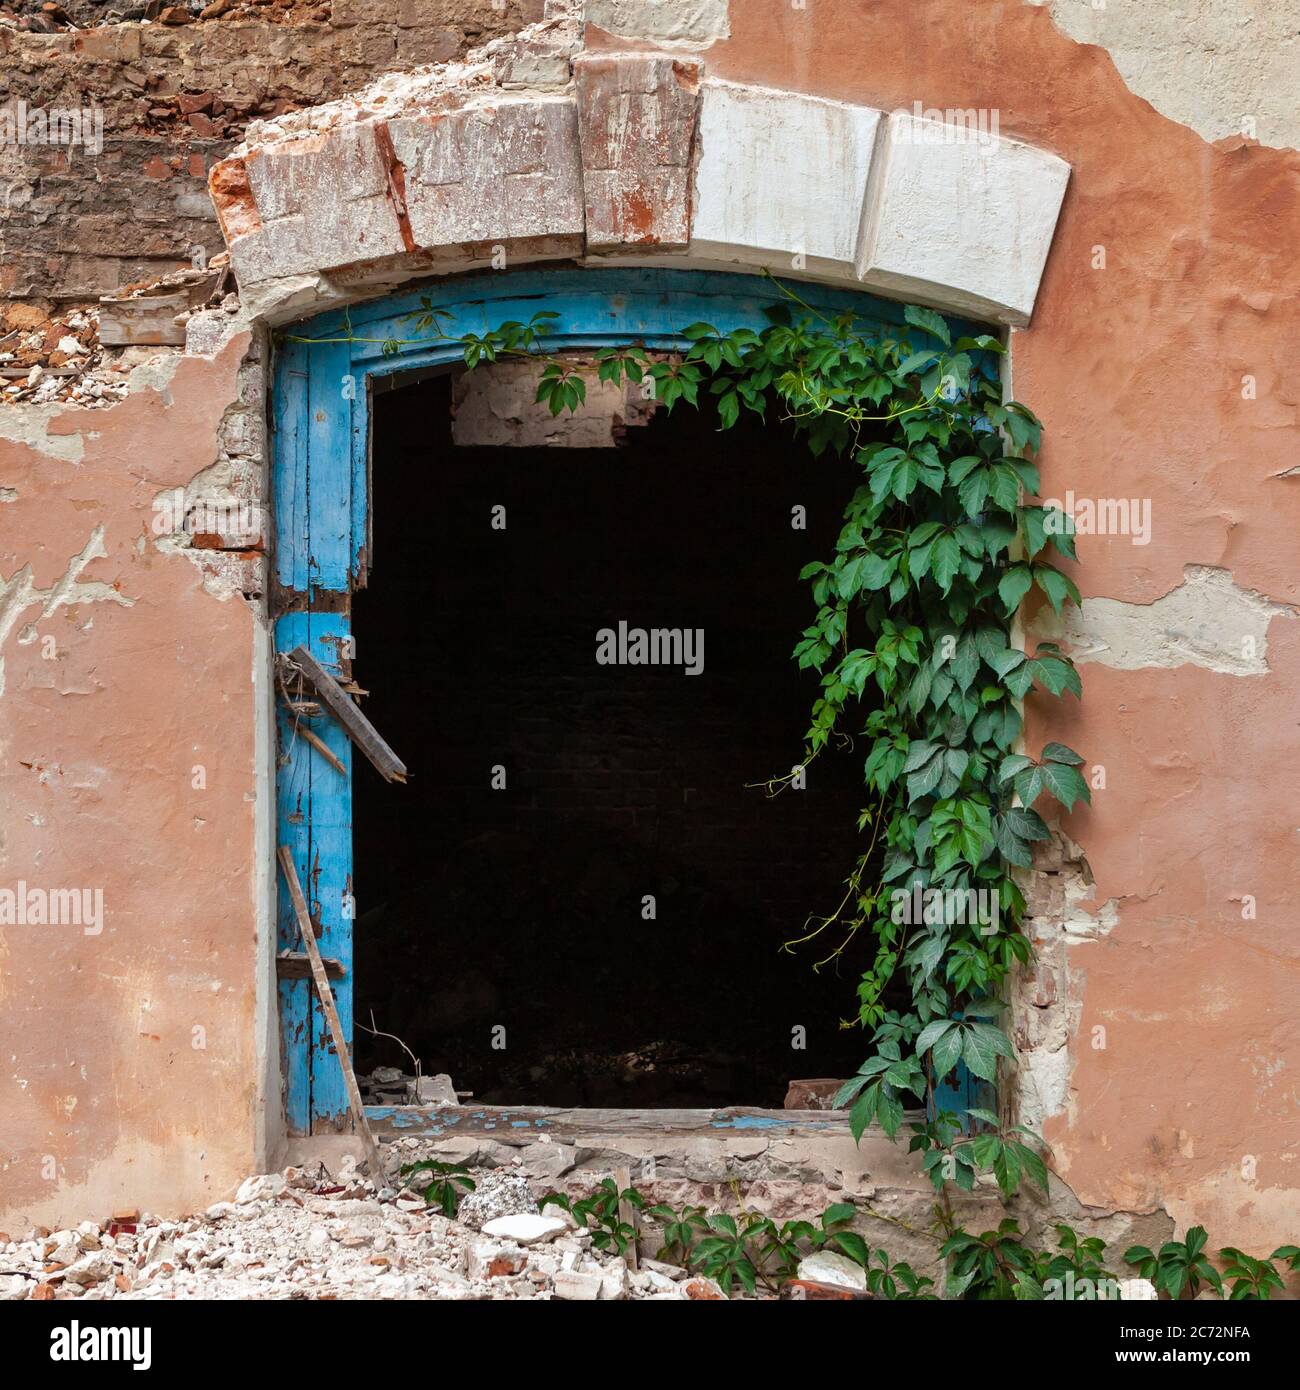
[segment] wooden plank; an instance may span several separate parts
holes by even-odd
[[[304,953],[281,951],[276,958],[277,975],[279,979],[306,979],[311,978],[310,958]],[[327,977],[333,980],[343,979],[347,973],[341,962],[331,957],[321,956]]]
[[[406,782],[407,772],[405,766],[353,701],[344,692],[338,683],[304,647],[298,646],[289,653],[289,659],[303,674],[315,690],[322,704],[333,714],[356,745],[388,781]]]
[[[618,1213],[619,1221],[632,1227],[635,1232],[639,1230],[638,1215],[630,1200],[620,1197]],[[615,1166],[612,1175],[620,1194],[631,1187],[631,1175],[630,1168],[626,1166]],[[639,1253],[637,1247],[637,1237],[634,1236],[625,1254],[625,1259],[630,1269],[635,1271],[639,1266]]]
[[[100,297],[100,341],[105,346],[150,345],[184,345],[186,336],[185,326],[175,324],[174,319],[190,307],[188,294],[182,289],[164,295],[119,299]]]
[[[462,349],[444,344],[433,351],[405,342],[397,355],[385,358],[381,343],[386,339],[410,340],[412,327],[403,317],[420,310],[422,297],[453,312],[447,333],[483,332],[509,319],[527,320],[540,308],[561,313],[545,337],[547,347],[601,346],[645,339],[648,346],[683,347],[681,328],[702,318],[725,332],[744,326],[760,330],[768,324],[764,310],[783,298],[768,278],[750,274],[645,267],[593,268],[578,270],[546,270],[454,277],[411,294],[350,308],[352,332],[369,341],[353,343],[353,366],[360,400],[363,371],[379,377],[435,362],[463,362]],[[798,282],[796,292],[821,311],[854,310],[865,334],[895,332],[904,322],[902,305],[851,289]],[[343,330],[343,315],[328,314],[297,331],[321,338]],[[955,337],[987,332],[987,325],[946,315]]]
[[[220,270],[186,272],[181,283],[155,286],[154,292],[122,297],[111,295],[100,297],[99,339],[104,346],[145,345],[184,345],[186,328],[172,322],[179,314],[208,302],[219,285]]]
[[[377,1145],[369,1125],[351,1061],[346,1039],[294,863],[293,851],[286,844],[278,848],[278,858],[290,893],[302,940],[309,958],[316,992],[329,1024],[355,1124],[363,1144],[372,1179],[378,1188],[384,1185],[384,1170]]]
[[[322,953],[340,960],[347,973],[334,987],[335,1003],[348,1047],[353,1039],[353,947],[352,808],[351,785],[352,743],[340,723],[330,717],[317,722],[316,734],[346,770],[344,776],[328,766],[315,748],[310,754],[311,774],[310,880],[304,879],[319,928],[317,937]],[[332,1132],[346,1126],[349,1103],[328,1023],[319,999],[313,997],[311,1012],[311,1133]],[[351,620],[344,614],[309,611],[307,641],[302,644],[328,674],[336,671],[349,637]]]
[[[309,594],[313,600],[320,590],[347,594],[353,567],[352,480],[351,432],[353,403],[350,344],[343,342],[311,347],[307,431],[309,458],[310,539]]]
[[[344,764],[329,748],[327,744],[315,734],[304,724],[296,722],[294,732],[296,737],[302,737],[321,754],[324,759],[341,774],[347,775],[348,770]]]
[[[300,879],[310,882],[312,800],[311,793],[312,768],[318,757],[309,744],[294,737],[294,721],[281,706],[276,711],[279,753],[277,784],[277,844],[291,844]],[[312,993],[307,979],[279,979],[279,1007],[285,1064],[285,1103],[287,1128],[292,1135],[303,1135],[311,1133]],[[278,894],[277,949],[291,952],[298,944],[297,920],[286,889]],[[282,651],[309,639],[307,614],[296,612],[282,616],[276,623],[276,646]],[[326,769],[325,775],[337,786],[338,775]]]
[[[276,529],[275,552],[277,582],[283,589],[300,594],[307,593],[310,510],[308,484],[309,443],[307,425],[309,376],[313,366],[306,345],[287,341],[277,354],[273,411],[273,462],[272,485]]]
[[[349,388],[353,395],[349,446],[351,490],[351,576],[354,590],[366,587],[373,549],[373,509],[370,504],[372,472],[369,378],[349,361]]]

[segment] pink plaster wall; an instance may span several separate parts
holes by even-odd
[[[102,525],[106,556],[89,562],[80,579],[106,583],[130,602],[77,602],[35,622],[38,640],[22,646],[18,631],[40,613],[31,608],[5,642],[6,688],[0,699],[0,884],[103,889],[103,929],[97,936],[70,926],[0,926],[0,1228],[19,1234],[34,1221],[51,1227],[133,1206],[164,1213],[205,1206],[254,1167],[259,1072],[255,1038],[254,795],[254,616],[242,598],[219,599],[203,591],[200,572],[182,555],[162,555],[154,544],[152,499],[164,489],[183,485],[215,459],[218,422],[234,391],[245,336],[212,360],[185,358],[162,390],[142,389],[105,411],[67,409],[50,423],[49,436],[82,441],[75,463],[14,441],[0,443],[0,481],[17,496],[0,507],[0,578],[31,564],[37,587],[48,587]],[[46,635],[58,643],[55,660],[42,655]],[[193,787],[197,765],[206,769],[206,789]]]
[[[102,523],[107,551],[82,577],[115,584],[133,605],[99,602],[61,609],[37,628],[58,638],[58,661],[9,637],[0,710],[0,888],[16,880],[105,889],[105,931],[92,939],[67,928],[0,927],[0,1226],[79,1219],[122,1203],[169,1211],[219,1198],[256,1160],[259,1064],[255,1026],[254,615],[242,600],[213,598],[184,557],[159,555],[148,536],[151,498],[213,462],[218,418],[234,394],[238,343],[211,362],[185,359],[164,391],[143,390],[106,412],[65,411],[50,432],[82,434],[84,456],[74,464],[23,444],[0,444],[10,501],[0,505],[0,575],[31,562],[39,585],[49,584]],[[1074,171],[1032,327],[1013,336],[1014,391],[1044,418],[1047,491],[1151,499],[1152,543],[1137,549],[1124,537],[1080,540],[1083,593],[1144,605],[1177,587],[1188,564],[1226,567],[1238,585],[1289,605],[1298,601],[1296,410],[1299,154],[1231,140],[1209,145],[1129,92],[1105,53],[1062,37],[1043,8],[996,0],[845,0],[795,9],[784,0],[732,4],[732,37],[707,49],[708,74],[871,104],[998,109],[1002,133],[1060,153]],[[1106,791],[1062,824],[1083,847],[1096,880],[1092,907],[1114,901],[1118,923],[1097,941],[1069,948],[1072,987],[1082,993],[1066,1102],[1047,1122],[1057,1168],[1084,1202],[1205,1222],[1215,1239],[1263,1249],[1296,1235],[1300,1114],[1300,923],[1290,910],[1297,884],[1295,769],[1300,761],[1300,623],[1279,615],[1268,630],[1267,674],[1240,677],[1190,666],[1122,671],[1087,663],[1082,708],[1030,698],[1030,744],[1060,737],[1106,770]],[[191,788],[194,764],[207,766],[207,790]],[[1086,1045],[1095,1025],[1107,1028],[1105,1050]],[[1241,895],[1256,898],[1257,919],[1242,920]],[[1242,375],[1257,379],[1257,399],[1242,398]]]
[[[1288,605],[1300,601],[1300,477],[1297,466],[1295,345],[1300,334],[1300,154],[1232,139],[1209,144],[1129,92],[1106,52],[1061,36],[1045,9],[996,0],[850,0],[795,9],[783,0],[750,0],[731,6],[731,37],[707,49],[708,74],[892,108],[913,106],[998,109],[1002,133],[1060,154],[1074,169],[1031,327],[1013,334],[1013,391],[1046,421],[1045,493],[1151,499],[1153,539],[1143,548],[1122,537],[1080,538],[1077,579],[1084,593],[1145,605],[1181,584],[1185,564],[1227,567],[1237,585]],[[1067,1104],[1046,1125],[1057,1168],[1084,1202],[1114,1209],[1167,1209],[1182,1226],[1203,1221],[1217,1240],[1266,1251],[1300,1230],[1300,862],[1295,790],[1300,754],[1300,623],[1279,614],[1268,629],[1268,674],[1238,677],[1199,668],[1117,670],[1086,663],[1082,709],[1035,695],[1028,701],[1029,744],[1060,738],[1106,769],[1107,788],[1062,824],[1082,846],[1097,880],[1092,907],[1116,900],[1119,923],[1102,940],[1070,948],[1070,972],[1083,997]],[[1243,894],[1256,897],[1257,920],[1242,920]],[[1256,377],[1257,399],[1242,398],[1242,375]],[[1090,1047],[1094,1025],[1107,1027],[1105,1050]],[[1092,269],[1095,246],[1106,247],[1106,269]],[[592,42],[633,47],[592,33]]]

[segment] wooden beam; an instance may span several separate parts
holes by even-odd
[[[620,1196],[618,1211],[619,1221],[632,1227],[634,1234],[624,1257],[631,1270],[636,1271],[639,1266],[639,1254],[638,1247],[639,1229],[638,1214],[631,1201]],[[631,1187],[631,1174],[628,1166],[618,1166],[613,1169],[612,1175],[620,1194]]]
[[[339,684],[303,646],[299,645],[288,654],[288,659],[312,686],[325,708],[336,718],[350,738],[387,781],[406,782],[407,768]]]
[[[324,757],[326,761],[341,774],[346,775],[347,770],[344,764],[320,738],[304,725],[298,724],[295,728],[295,733],[302,737]]]
[[[342,1026],[295,866],[292,850],[286,844],[278,848],[278,858],[288,886],[296,917],[310,963],[314,984],[329,1026],[338,1060],[342,1069],[353,1117],[364,1147],[372,1178],[377,1190],[385,1185],[385,1174],[377,1145],[369,1126]]]
[[[279,979],[298,979],[313,978],[309,956],[304,952],[281,951],[276,957],[277,975]],[[328,979],[343,979],[347,972],[341,962],[333,958],[321,957]]]

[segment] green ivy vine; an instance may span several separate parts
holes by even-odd
[[[836,1098],[849,1107],[855,1139],[876,1121],[892,1139],[899,1134],[908,1098],[927,1104],[910,1140],[939,1194],[949,1181],[968,1191],[988,1171],[1009,1196],[1026,1176],[1046,1187],[1047,1173],[1037,1137],[981,1108],[962,1118],[936,1104],[936,1088],[959,1064],[987,1083],[1014,1050],[998,1019],[1007,974],[1032,955],[1021,925],[1026,905],[1014,871],[1030,867],[1033,845],[1050,834],[1036,806],[1048,795],[1069,809],[1091,797],[1076,751],[1049,742],[1036,758],[1019,751],[1022,702],[1035,688],[1053,697],[1082,694],[1070,657],[1046,641],[1027,652],[1012,639],[1011,624],[1024,598],[1036,588],[1058,613],[1080,593],[1049,556],[1075,556],[1071,522],[1060,511],[1024,500],[1039,493],[1040,420],[1025,405],[1004,400],[995,359],[1006,350],[995,335],[952,338],[946,320],[930,309],[907,305],[903,325],[892,331],[865,330],[854,312],[824,313],[773,280],[779,295],[764,329],[723,332],[704,322],[683,327],[686,351],[666,356],[632,343],[595,354],[599,382],[650,381],[662,407],[714,398],[721,429],[733,428],[745,412],[790,422],[814,455],[850,458],[860,472],[833,553],[803,568],[816,614],[793,650],[798,665],[820,675],[801,766],[830,749],[855,750],[865,740],[863,847],[833,912],[811,920],[800,942],[823,937],[833,943],[820,966],[866,936],[870,958],[857,985],[857,1022],[871,1032],[871,1055]],[[550,312],[478,335],[448,332],[451,315],[426,299],[408,319],[417,338],[384,341],[390,355],[405,341],[456,343],[470,368],[508,356],[530,356],[542,363],[537,396],[555,415],[586,400],[582,364],[544,351]],[[906,982],[911,1007],[891,1010],[884,992],[895,979]]]

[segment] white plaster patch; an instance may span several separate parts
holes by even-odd
[[[585,0],[585,18],[587,22],[616,37],[651,40],[663,48],[696,51],[708,48],[718,40],[730,37],[729,0]]]
[[[28,446],[49,457],[71,463],[80,463],[84,455],[84,442],[80,432],[52,435],[48,433],[50,423],[67,408],[61,403],[36,405],[24,404],[7,407],[0,412],[0,438]]]
[[[1113,931],[1120,921],[1120,901],[1113,898],[1089,911],[1085,905],[1094,903],[1095,879],[1081,848],[1059,829],[1037,849],[1032,877],[1027,882],[1028,913],[1023,928],[1035,944],[1035,960],[1018,972],[1010,998],[1011,1031],[1016,1050],[1016,1071],[1013,1091],[1018,1120],[1041,1134],[1045,1121],[1064,1112],[1073,1116],[1072,1076],[1083,1006],[1084,973],[1087,957],[1077,958],[1072,949],[1096,943]]]
[[[619,443],[625,426],[645,424],[655,408],[654,399],[641,400],[637,383],[602,382],[597,379],[595,359],[569,354],[567,360],[580,367],[586,387],[586,398],[576,410],[553,415],[547,402],[536,400],[541,367],[531,362],[500,361],[455,376],[452,387],[452,435],[455,445],[524,448],[547,447],[591,449],[612,449]]]
[[[1251,132],[1264,146],[1285,147],[1300,146],[1300,105],[1295,98],[1300,85],[1300,4],[1295,0],[1181,0],[1177,3],[1113,3],[1099,6],[1095,0],[1026,0],[1030,4],[1048,7],[1056,27],[1075,41],[1101,46],[1110,56],[1129,89],[1167,117],[1188,126],[1209,141]]]
[[[1275,617],[1296,617],[1296,609],[1235,585],[1230,571],[1216,567],[1188,565],[1184,571],[1184,583],[1151,604],[1134,604],[1106,598],[1086,598],[1081,609],[1067,608],[1059,618],[1046,609],[1036,624],[1040,636],[1068,641],[1075,663],[1097,662],[1118,670],[1196,666],[1223,674],[1246,676],[1267,674],[1267,630]]]
[[[127,607],[132,607],[135,601],[122,595],[110,584],[100,581],[80,581],[80,574],[92,560],[108,556],[104,544],[104,528],[102,524],[93,530],[87,543],[81,552],[72,556],[63,574],[47,589],[39,589],[34,585],[31,564],[24,565],[7,580],[0,579],[0,653],[11,631],[28,608],[39,607],[38,621],[49,617],[57,608],[81,603],[112,602]],[[0,695],[4,695],[5,685],[4,658],[0,654]]]
[[[170,388],[172,380],[181,362],[182,354],[180,350],[170,350],[156,356],[134,368],[128,376],[128,393],[151,390],[162,396],[165,405],[171,406]]]
[[[789,272],[794,254],[806,257],[805,269],[846,278],[854,276],[866,189],[882,113],[871,108],[756,87],[707,81],[703,86],[699,133],[700,148],[691,253],[701,257],[763,265]]]

